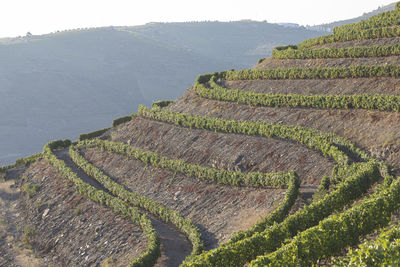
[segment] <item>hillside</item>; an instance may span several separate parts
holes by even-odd
[[[113,120],[112,127],[79,135],[78,141],[60,140],[48,142],[42,152],[0,169],[3,180],[0,190],[0,265],[17,266],[30,262],[36,266],[51,265],[208,266],[309,266],[313,265],[344,266],[399,266],[400,150],[400,1],[395,10],[382,13],[360,22],[336,27],[333,34],[306,40],[296,45],[280,46],[274,49],[271,57],[262,59],[251,69],[221,71],[200,75],[179,99],[154,102],[151,107],[140,105],[136,113]]]
[[[0,110],[2,115],[0,119],[0,165],[10,164],[17,158],[39,152],[45,143],[54,138],[73,138],[82,132],[105,127],[113,118],[129,113],[141,104],[150,105],[154,100],[178,98],[200,73],[230,68],[246,68],[252,66],[261,55],[270,54],[274,46],[300,41],[320,34],[302,29],[287,29],[281,26],[264,22],[217,22],[150,24],[134,27],[115,27],[73,30],[44,35],[35,35],[9,39],[0,39],[0,95]]]

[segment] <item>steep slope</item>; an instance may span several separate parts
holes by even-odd
[[[72,183],[84,201],[93,201],[104,204],[117,214],[125,215],[140,227],[147,245],[132,262],[133,266],[177,266],[178,260],[168,260],[168,249],[163,244],[160,224],[173,224],[191,242],[177,257],[183,266],[305,266],[316,264],[344,266],[350,263],[358,265],[381,265],[384,261],[393,265],[398,264],[400,190],[399,131],[400,96],[397,90],[400,76],[399,53],[395,40],[400,34],[400,2],[394,10],[359,23],[336,28],[334,34],[304,41],[296,46],[274,48],[273,58],[261,60],[253,69],[237,71],[233,70],[201,75],[182,97],[175,101],[158,101],[150,108],[140,106],[137,113],[114,120],[111,128],[81,135],[76,143],[68,140],[49,142],[40,155],[20,161],[17,165],[34,163],[25,174],[28,178],[20,180],[24,193],[16,202],[43,189],[43,183],[36,187],[31,183],[50,180],[57,185],[64,179]],[[29,239],[39,240],[48,234],[39,223],[35,232],[29,231]],[[11,166],[2,169],[6,177],[19,169]],[[42,167],[55,171],[50,177],[40,173]],[[40,249],[41,256],[48,260],[50,250]],[[123,261],[129,258],[125,252],[114,256]],[[91,187],[87,182],[96,180],[100,185],[96,188]],[[353,251],[348,252],[366,239],[371,240]],[[27,242],[35,248],[41,248],[41,243]],[[337,43],[337,48],[320,46]],[[148,219],[158,217],[157,223]],[[27,218],[36,218],[28,213]],[[379,230],[391,224],[388,229]]]

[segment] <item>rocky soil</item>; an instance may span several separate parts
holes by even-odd
[[[22,188],[23,193],[16,193],[12,199],[12,206],[14,210],[2,207],[2,213],[14,212],[14,216],[6,225],[14,224],[17,233],[14,244],[9,245],[1,242],[1,250],[6,252],[0,258],[14,258],[14,252],[6,249],[20,244],[39,260],[23,259],[31,265],[26,265],[17,261],[12,262],[17,266],[41,266],[50,264],[54,266],[93,266],[105,263],[121,265],[127,265],[134,258],[143,252],[146,244],[146,240],[139,227],[126,218],[116,215],[106,207],[97,204],[87,198],[76,193],[74,186],[66,181],[44,158],[29,168],[17,182],[18,188]]]
[[[132,191],[146,196],[171,209],[179,211],[184,217],[188,217],[198,226],[202,233],[202,237],[205,242],[206,249],[214,248],[219,244],[228,240],[232,234],[238,230],[250,228],[254,223],[274,209],[281,201],[285,193],[285,189],[260,189],[219,185],[212,182],[207,182],[194,177],[186,177],[180,174],[146,165],[140,161],[126,159],[123,155],[101,151],[97,149],[84,150],[84,156],[94,165],[100,168],[106,173],[120,183],[125,185]]]
[[[184,234],[179,231],[174,225],[166,223],[146,211],[142,210],[150,219],[154,228],[159,236],[161,249],[161,254],[155,266],[177,266],[182,263],[187,256],[191,253],[191,244]],[[68,149],[64,149],[55,152],[58,158],[64,161],[67,165],[70,168],[85,182],[97,188],[97,189],[112,194],[93,178],[89,176],[75,164],[69,156]]]
[[[15,184],[18,177],[24,170],[26,168],[17,168],[8,171],[6,175],[0,174],[0,266],[8,266],[12,267],[17,266],[45,266],[44,262],[36,252],[29,245],[24,242],[24,231],[15,222],[19,221],[21,216],[21,212],[17,207],[17,201],[20,195],[20,190]]]

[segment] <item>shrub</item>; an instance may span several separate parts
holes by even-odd
[[[112,123],[112,127],[117,127],[119,125],[129,121],[132,120],[132,116],[130,115],[128,116],[126,116],[114,119]]]
[[[83,133],[79,135],[79,141],[90,139],[101,136],[102,135],[112,128],[105,128],[103,129],[102,129],[87,133]]]
[[[173,103],[173,101],[169,100],[161,100],[159,101],[153,102],[152,104],[152,108],[162,108],[167,107]]]
[[[21,192],[26,193],[28,197],[28,198],[32,198],[35,194],[36,196],[38,189],[39,191],[40,186],[38,184],[30,183],[26,183],[22,186],[21,191]]]

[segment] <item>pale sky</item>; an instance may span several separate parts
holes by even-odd
[[[0,37],[10,37],[25,35],[28,31],[35,35],[48,33],[60,30],[91,27],[112,26],[127,26],[140,25],[150,22],[172,22],[216,20],[221,21],[229,21],[247,19],[272,22],[291,22],[303,25],[312,25],[326,23],[355,17],[384,5],[396,2],[392,0],[239,0],[135,0],[111,0],[107,1],[101,0],[0,0]]]

